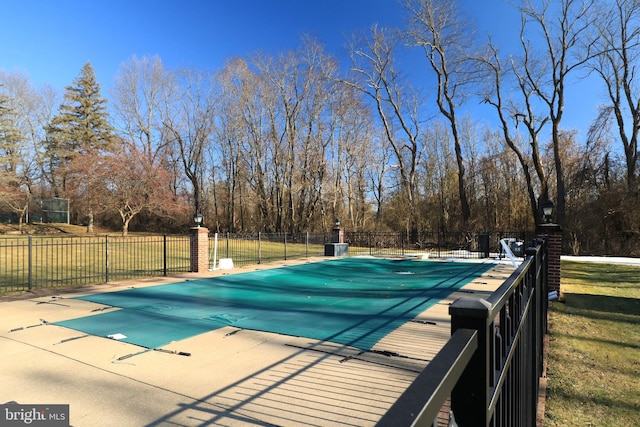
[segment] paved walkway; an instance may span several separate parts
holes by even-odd
[[[483,298],[494,291],[514,270],[509,265],[498,264],[482,276],[384,338],[369,352],[327,342],[227,327],[169,344],[160,351],[148,350],[126,343],[84,334],[48,323],[100,312],[100,304],[71,299],[80,293],[56,293],[24,299],[4,298],[0,303],[0,404],[12,401],[25,404],[70,404],[71,426],[192,426],[215,425],[224,426],[267,425],[290,426],[373,426],[450,337],[448,306],[457,297],[475,295]],[[229,271],[217,271],[204,274],[186,274],[181,276],[97,286],[82,290],[83,293],[153,285],[229,273]],[[232,269],[234,273],[255,270],[256,266]],[[279,262],[256,268],[277,267],[290,263]],[[313,263],[319,259],[302,260]]]

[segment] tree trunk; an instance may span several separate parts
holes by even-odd
[[[559,132],[554,121],[553,143],[554,145],[554,159],[556,171],[556,189],[557,193],[556,208],[556,222],[561,225],[565,225],[566,207],[566,195],[564,175],[564,169],[562,160],[560,156],[559,139]]]
[[[90,210],[88,214],[87,233],[93,233],[94,231],[94,215],[92,210]]]

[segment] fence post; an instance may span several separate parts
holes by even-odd
[[[33,279],[32,268],[32,235],[29,235],[28,238],[28,288],[30,292],[32,289],[33,284],[32,283]]]
[[[109,243],[108,234],[106,234],[105,237],[105,283],[109,283]]]
[[[309,232],[307,231],[305,235],[305,257],[308,257],[309,255]]]
[[[284,259],[286,262],[287,258],[287,234],[285,230],[283,239],[284,243]]]
[[[258,232],[258,261],[257,259],[258,264],[261,264],[261,232]]]
[[[488,426],[488,406],[490,395],[490,353],[491,349],[489,331],[489,316],[492,305],[484,299],[468,298],[463,297],[456,300],[448,309],[451,316],[451,334],[460,329],[472,329],[478,331],[478,347],[451,394],[451,407],[458,425],[462,427],[469,426]]]
[[[167,274],[167,236],[165,233],[163,236],[163,274],[166,278]]]

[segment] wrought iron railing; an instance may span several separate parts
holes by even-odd
[[[110,236],[112,235],[59,237],[29,236],[6,237],[0,238],[0,293],[29,290],[40,288],[69,287],[103,283],[140,277],[163,276],[173,273],[189,271],[190,266],[189,257],[189,236],[154,235],[150,236]]]
[[[150,277],[190,271],[190,236],[157,235],[143,236],[98,235],[94,236],[0,236],[0,293],[41,288],[78,286],[103,283],[140,277]],[[349,246],[348,255],[398,256],[421,255],[437,258],[449,257],[466,258],[498,257],[502,254],[499,242],[500,237],[525,237],[526,233],[421,233],[412,237],[406,233],[382,232],[345,232],[344,237]],[[324,255],[324,244],[330,241],[332,233],[218,233],[217,238],[211,233],[209,243],[210,250],[209,261],[211,269],[220,258],[231,258],[234,264],[239,266],[306,257]]]
[[[526,259],[507,280],[487,299],[463,298],[456,300],[450,307],[452,337],[378,423],[379,427],[390,426],[437,425],[443,406],[449,401],[452,416],[458,426],[536,426],[539,381],[543,372],[544,336],[547,331],[547,289],[548,253],[547,242],[538,240],[532,248],[526,249]]]
[[[324,245],[330,237],[327,233],[219,233],[210,235],[209,243],[210,251],[210,262],[211,268],[220,258],[231,258],[236,266],[267,263],[275,261],[316,256],[322,256],[324,252]]]
[[[435,258],[487,258],[491,257],[500,258],[506,256],[499,240],[508,239],[518,243],[531,241],[535,236],[533,232],[525,232],[521,231],[513,232],[439,232],[421,232],[414,235],[410,233],[382,232],[344,232],[345,242],[349,243],[349,255],[394,256],[423,255]]]

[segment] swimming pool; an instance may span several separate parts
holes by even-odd
[[[169,343],[227,326],[334,342],[368,350],[386,335],[487,271],[493,263],[450,262],[407,259],[382,259],[353,257],[318,262],[155,286],[82,296],[78,299],[114,307],[113,311],[62,321],[55,324],[97,336],[112,337],[147,348],[158,348]]]

